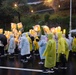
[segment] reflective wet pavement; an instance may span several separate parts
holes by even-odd
[[[43,69],[43,65],[39,65],[38,62],[40,61],[39,58],[40,57],[35,57],[35,56],[28,61],[28,63],[24,63],[20,62],[20,57],[18,56],[14,56],[14,59],[9,59],[9,57],[2,58],[2,60],[0,57],[0,71],[0,75],[76,75],[76,56],[72,55],[69,56],[69,61],[67,65],[68,66],[67,70],[59,69],[54,71],[56,72],[52,73],[54,74],[50,73],[45,74],[40,71]],[[3,69],[1,67],[2,67],[6,67]],[[33,71],[36,70],[38,71]],[[14,68],[16,69],[13,69]],[[22,70],[23,69],[25,70]]]

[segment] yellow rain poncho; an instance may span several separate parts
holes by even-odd
[[[39,46],[37,41],[35,40],[40,38],[36,37],[33,42],[34,46],[34,50],[39,50]]]
[[[60,62],[59,57],[60,59],[60,54],[65,54],[66,56],[67,61],[68,60],[69,50],[68,44],[67,43],[65,39],[65,38],[62,37],[62,33],[60,33],[62,32],[58,33],[58,49],[57,54],[58,52],[57,61],[58,62]]]
[[[32,41],[30,37],[29,37],[27,33],[26,36],[29,42],[30,46],[30,51],[32,51]]]
[[[73,39],[72,48],[72,52],[76,52],[76,38]]]
[[[45,62],[44,66],[47,68],[51,68],[55,66],[56,66],[56,43],[54,39],[53,38],[53,34],[48,34],[48,40],[45,51],[44,50],[43,56],[45,56]]]

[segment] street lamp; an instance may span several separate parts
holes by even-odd
[[[16,11],[18,15],[18,21],[21,22],[20,18],[20,14],[19,11]],[[15,3],[14,6],[16,9],[18,6],[18,4]]]
[[[35,11],[31,10],[31,14],[32,13]]]
[[[70,0],[70,22],[69,27],[69,31],[71,31],[72,27],[72,0]]]
[[[60,8],[60,5],[58,5],[58,8]]]
[[[15,3],[15,5],[14,3],[15,8],[19,6]]]

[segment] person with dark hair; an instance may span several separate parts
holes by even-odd
[[[39,40],[38,36],[36,36],[33,42],[34,48],[34,52],[36,56],[39,55],[39,45],[38,44]]]
[[[4,34],[0,34],[0,56],[3,56],[4,54],[4,48],[7,44],[7,39],[5,35]]]
[[[34,39],[34,36],[30,36],[30,37],[33,43]]]
[[[33,43],[34,39],[34,36],[30,36],[31,44],[32,45],[31,48],[31,55],[34,55],[34,47]]]

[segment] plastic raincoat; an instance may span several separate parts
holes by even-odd
[[[55,66],[56,64],[56,43],[54,39],[53,38],[53,34],[48,34],[48,39],[49,41],[47,43],[46,48],[43,54],[44,57],[45,55],[45,62],[44,66],[47,68],[51,68]]]
[[[15,42],[14,35],[12,35],[14,34],[10,35],[10,37],[8,49],[8,53],[11,53],[9,54],[14,53],[15,47],[16,47]]]
[[[26,36],[29,42],[30,46],[30,51],[32,51],[32,41],[30,37],[29,37],[27,33]]]
[[[46,40],[46,36],[42,35],[41,34],[41,38],[38,44],[39,44],[39,49],[40,59],[45,59],[44,55],[43,57],[44,49],[45,51],[47,41]]]
[[[39,46],[37,41],[35,40],[39,38],[37,37],[36,37],[33,42],[34,46],[34,50],[39,50]]]
[[[70,48],[70,44],[69,39],[66,38],[66,41],[68,45],[68,50],[66,50],[66,53],[65,51],[67,62],[68,60]]]
[[[58,33],[58,49],[57,54],[58,52],[57,62],[60,62],[59,57],[60,59],[60,54],[65,54],[66,55],[66,59],[68,59],[68,53],[69,55],[68,51],[69,53],[69,48],[65,38],[62,37],[62,33],[60,33],[62,32]]]
[[[69,40],[70,44],[69,42],[70,46],[70,48],[69,46],[70,50],[72,50],[72,46],[73,38],[72,39],[71,34],[67,35],[69,36]]]
[[[73,39],[72,48],[72,52],[76,52],[76,38]]]
[[[20,51],[21,50],[20,54],[21,52],[21,55],[25,55],[30,54],[30,47],[28,39],[27,40],[26,35],[27,34],[23,33],[21,39],[19,46]]]

